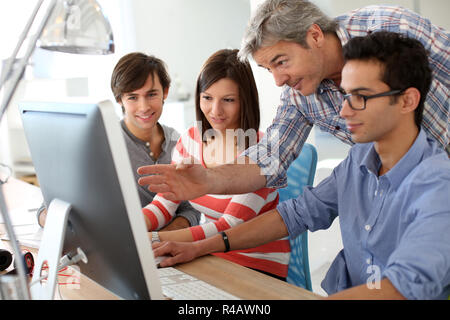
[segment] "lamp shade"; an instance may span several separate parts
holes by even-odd
[[[81,54],[107,54],[114,53],[114,47],[113,36],[110,24],[98,4],[95,0],[58,0],[56,5],[40,38],[38,46],[44,49],[61,52]]]

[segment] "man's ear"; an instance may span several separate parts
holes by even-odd
[[[312,24],[308,31],[308,36],[310,39],[308,40],[312,42],[307,44],[311,46],[313,43],[314,47],[322,47],[324,43],[324,34],[319,25],[315,24]]]
[[[413,112],[417,107],[419,103],[421,95],[419,90],[417,88],[411,87],[407,89],[406,89],[401,96],[402,102],[403,100],[403,105],[401,111],[402,113],[406,113]]]

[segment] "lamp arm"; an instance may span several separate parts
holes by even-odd
[[[11,84],[10,86],[5,86],[5,92],[0,108],[0,123],[7,108],[22,77],[29,59],[34,51],[36,46],[36,44],[42,33],[56,5],[57,0],[52,0],[48,7],[35,35],[31,39],[25,54],[23,58],[19,62],[16,73],[14,70],[8,70],[7,69],[8,73],[13,73],[10,80]],[[16,57],[12,57],[8,63],[11,63],[11,67],[8,69],[13,69],[14,59]],[[26,37],[26,32],[24,32],[23,36]],[[31,20],[35,20],[33,16]],[[19,48],[22,46],[18,44]],[[7,76],[5,74],[2,78]]]
[[[3,185],[0,185],[0,213],[2,214],[4,223],[5,223],[7,233],[9,236],[10,242],[15,258],[17,262],[16,265],[18,272],[20,291],[16,293],[19,299],[30,300],[30,292],[27,283],[26,273],[25,270],[24,259],[21,259],[21,252],[15,237],[14,231],[8,213],[3,191]]]
[[[10,58],[7,59],[3,70],[2,71],[0,82],[0,88],[9,76],[14,65],[14,62],[17,55],[32,26],[34,21],[41,6],[44,0],[39,0],[34,9],[23,31],[22,32],[14,50]]]
[[[11,80],[11,85],[6,87],[4,98],[0,107],[0,123],[16,89],[22,77],[28,61],[34,51],[36,44],[42,33],[56,5],[56,0],[52,0],[48,7],[36,33],[30,41],[29,45],[25,54],[24,58],[20,60],[17,72],[13,73]],[[19,246],[10,220],[6,203],[3,192],[3,186],[0,187],[0,211],[2,215],[15,257],[21,257]],[[19,258],[17,264],[19,281],[22,296],[20,298],[28,300],[30,299],[30,292],[27,283],[25,268],[24,262]],[[37,13],[35,11],[39,9],[42,1],[40,1],[34,12],[21,37],[15,51],[19,49],[26,36]],[[7,69],[13,69],[12,65],[16,57],[12,57],[11,66]],[[13,55],[17,55],[17,51]],[[2,82],[0,88],[3,84]]]

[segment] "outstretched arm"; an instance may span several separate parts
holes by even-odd
[[[266,180],[265,176],[261,174],[258,165],[251,163],[249,159],[245,159],[247,164],[229,164],[207,169],[200,164],[180,165],[151,165],[138,168],[138,173],[142,175],[153,174],[140,178],[138,182],[141,185],[148,185],[149,190],[162,194],[166,199],[173,200],[189,200],[197,198],[206,194],[238,194],[251,192],[259,189],[265,186]]]

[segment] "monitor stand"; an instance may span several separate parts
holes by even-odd
[[[47,211],[47,215],[37,260],[33,274],[32,281],[32,285],[30,288],[32,300],[52,300],[54,297],[57,281],[58,267],[60,263],[65,234],[68,218],[71,208],[71,204],[58,199],[53,199],[50,204]],[[48,276],[45,281],[39,280],[42,276],[44,267],[49,269],[44,271]]]

